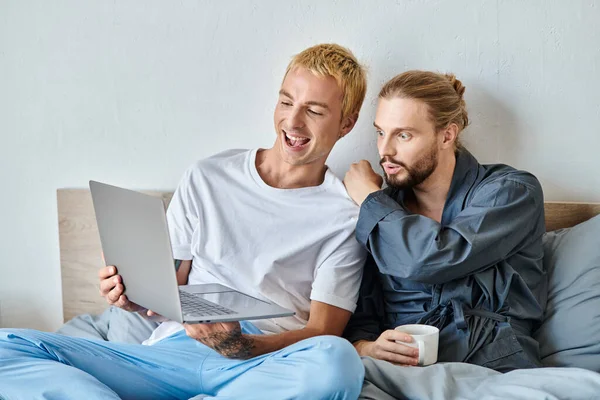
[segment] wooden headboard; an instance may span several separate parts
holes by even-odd
[[[67,321],[77,315],[85,313],[100,313],[107,307],[105,300],[99,295],[99,289],[97,273],[103,264],[101,256],[101,247],[90,192],[86,189],[58,189],[57,194],[59,229],[60,251],[64,320]],[[572,226],[584,221],[600,213],[600,203],[575,203],[547,202],[545,206],[546,218],[546,226],[548,231]],[[167,206],[172,196],[172,192],[145,192],[162,198]]]
[[[87,313],[97,314],[103,311],[107,306],[106,301],[99,295],[99,283],[97,272],[104,265],[101,254],[101,245],[90,191],[86,189],[58,189],[57,194],[61,272],[62,279],[63,317],[65,322],[77,315]],[[144,193],[162,197],[166,208],[172,196],[173,192],[156,192],[144,191]]]

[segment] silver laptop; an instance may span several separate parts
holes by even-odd
[[[270,318],[294,315],[294,312],[279,306],[244,294],[220,284],[207,284],[178,286],[168,230],[164,204],[161,198],[93,181],[89,181],[104,257],[107,265],[115,265],[119,273],[122,277],[128,299],[167,318],[178,322],[195,323],[221,322]]]

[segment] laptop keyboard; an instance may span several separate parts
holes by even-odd
[[[220,315],[236,314],[236,312],[224,307],[184,291],[179,291],[180,295],[182,310],[184,314],[197,316]]]

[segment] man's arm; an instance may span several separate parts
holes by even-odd
[[[363,275],[359,293],[359,297],[357,307],[350,319],[342,335],[352,343],[363,340],[374,341],[383,330],[385,314],[381,284],[379,276],[379,272],[372,257],[368,257],[363,270]]]
[[[372,258],[368,257],[364,269],[357,308],[350,320],[344,332],[344,336],[352,343],[359,355],[368,356],[401,365],[418,365],[418,352],[412,347],[397,343],[396,340],[409,343],[413,340],[409,335],[393,330],[384,330],[385,309],[383,299],[383,292],[378,270]]]
[[[177,281],[178,285],[187,285],[190,271],[191,271],[192,260],[176,260],[175,264],[176,268]]]
[[[428,284],[439,284],[475,273],[486,269],[520,250],[522,244],[530,240],[535,240],[543,233],[543,229],[536,229],[543,220],[543,195],[538,180],[530,174],[520,174],[518,178],[501,178],[478,189],[470,203],[449,225],[444,226],[429,218],[408,212],[384,191],[371,194],[363,204],[357,227],[357,238],[371,253],[383,273]]]
[[[315,336],[326,335],[330,335],[341,336],[348,321],[351,315],[349,311],[324,303],[312,300],[311,303],[309,320],[304,328],[299,330],[285,332],[280,334],[272,335],[248,335],[253,342],[254,348],[252,352],[252,356],[261,355],[278,350],[302,340]]]
[[[310,337],[322,335],[341,335],[351,315],[349,311],[313,300],[311,303],[309,320],[303,329],[285,332],[272,335],[250,335],[242,334],[239,323],[199,324],[185,324],[186,333],[191,337],[212,348],[228,358],[246,359],[279,350],[285,347]]]

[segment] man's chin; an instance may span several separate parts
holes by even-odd
[[[385,181],[388,185],[393,185],[395,186],[404,184],[406,179],[401,179],[398,175],[400,174],[392,174],[384,173],[384,177]]]
[[[393,176],[389,177],[387,173],[385,176],[385,181],[388,187],[399,190],[405,190],[409,188],[410,188],[410,186],[406,180],[394,179],[397,177]]]
[[[308,158],[306,154],[300,154],[296,152],[289,152],[285,150],[288,150],[284,148],[281,155],[282,160],[286,163],[290,165],[302,165],[306,164],[308,160],[307,161]]]

